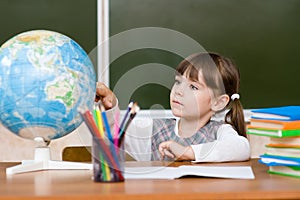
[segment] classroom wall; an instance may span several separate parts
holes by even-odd
[[[300,93],[296,87],[300,70],[297,59],[300,52],[299,46],[300,42],[300,26],[298,26],[300,19],[300,0],[249,0],[245,1],[235,0],[161,0],[110,0],[110,35],[113,36],[127,30],[144,27],[160,27],[178,31],[198,41],[206,50],[219,52],[233,59],[241,70],[241,100],[245,108],[299,104]],[[60,32],[69,36],[79,43],[88,53],[96,46],[97,30],[96,0],[0,0],[1,9],[0,16],[0,44],[17,34],[31,29],[48,29]],[[155,49],[146,49],[133,51],[121,56],[112,62],[110,68],[111,87],[114,88],[120,77],[134,67],[149,63],[160,63],[174,68],[182,58],[173,53]],[[22,139],[11,133],[5,128],[0,125],[0,160],[12,160],[33,159],[33,146],[32,141]],[[169,109],[169,88],[156,84],[145,84],[140,87],[130,96],[137,101],[143,109],[154,108]],[[54,152],[53,159],[61,159],[61,150],[68,145],[82,145],[81,140],[77,135],[82,133],[84,138],[89,138],[84,127],[80,128],[63,138],[50,142]],[[254,151],[253,155],[258,155],[266,139],[253,137],[250,141]],[[129,102],[119,102],[124,107]],[[158,76],[152,73],[153,77]]]

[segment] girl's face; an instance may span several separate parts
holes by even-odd
[[[188,77],[185,72],[182,76],[177,74],[175,77],[175,82],[171,90],[170,97],[170,104],[173,114],[178,117],[189,119],[208,119],[213,115],[211,108],[212,91],[207,87],[204,81],[203,76],[201,71],[199,71],[198,76],[198,81],[193,81],[187,78]]]

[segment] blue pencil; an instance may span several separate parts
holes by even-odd
[[[140,107],[136,104],[138,103],[134,103],[131,110],[130,111],[130,116],[124,127],[121,131],[119,135],[119,140],[118,144],[120,148],[122,141],[123,143],[124,136],[130,124],[136,115],[138,111],[139,113]]]
[[[119,130],[119,134],[123,132],[124,130],[124,126],[130,111],[131,111],[133,104],[133,102],[130,102],[128,105],[127,110],[120,125]]]
[[[113,137],[111,131],[110,132],[110,127],[108,121],[104,108],[105,107],[101,104],[100,103],[100,108],[102,117],[104,124],[106,132],[107,132],[107,136],[110,142],[113,143],[114,143]]]

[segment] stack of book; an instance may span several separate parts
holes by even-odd
[[[268,172],[272,174],[277,174],[286,176],[290,176],[300,178],[300,106],[283,106],[281,107],[275,107],[258,109],[252,110],[252,115],[250,119],[250,123],[247,127],[247,133],[262,136],[266,136],[270,138],[270,142],[265,147],[265,153],[260,156],[260,162],[269,166]]]

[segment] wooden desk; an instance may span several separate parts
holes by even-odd
[[[15,163],[0,163],[0,200],[5,199],[47,199],[61,199],[66,200],[70,199],[75,200],[80,199],[84,199],[88,200],[93,199],[124,199],[128,200],[143,199],[149,199],[153,200],[162,199],[166,200],[185,199],[185,200],[192,199],[300,199],[300,179],[267,174],[267,167],[261,164],[256,160],[252,160],[247,162],[208,164],[200,164],[203,165],[231,165],[251,165],[256,178],[252,180],[225,179],[213,178],[185,178],[173,180],[127,180],[122,183],[94,183],[91,179],[92,171],[86,170],[58,170],[40,171],[13,175],[10,177],[6,177],[5,168],[17,164]],[[126,166],[150,166],[165,165],[169,163],[151,162],[127,162]],[[189,164],[187,163],[173,163],[172,166],[177,166],[181,164]]]

